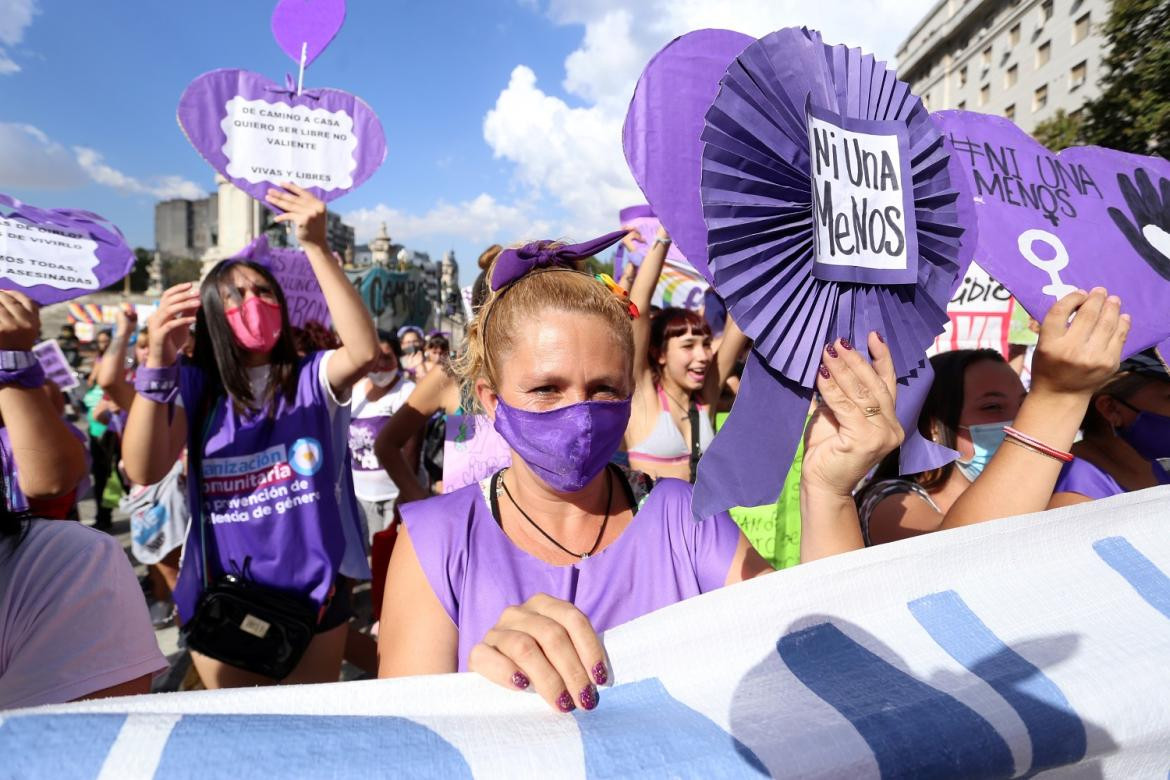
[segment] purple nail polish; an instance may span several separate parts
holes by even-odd
[[[821,365],[818,370],[820,375],[825,379],[831,379],[831,374],[827,368],[823,365]]]
[[[592,668],[592,678],[597,685],[605,685],[608,681],[608,672],[604,662],[599,662]]]
[[[597,707],[599,700],[599,695],[597,689],[593,684],[589,684],[581,691],[579,696],[582,706],[585,710],[591,710]]]
[[[847,338],[842,337],[840,340],[842,347],[847,350],[853,350],[853,347],[850,342]]]
[[[875,334],[881,343],[886,343],[886,341],[884,337],[881,332],[875,331]]]
[[[557,700],[557,705],[561,712],[568,713],[575,709],[575,705],[568,691],[564,690]]]
[[[526,690],[530,685],[530,679],[520,671],[515,671],[510,679],[515,687],[521,690]]]
[[[832,344],[827,346],[826,350],[830,357],[834,358],[838,358],[839,356],[838,352]]]

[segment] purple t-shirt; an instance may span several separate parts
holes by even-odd
[[[1063,466],[1054,489],[1054,493],[1068,492],[1080,494],[1095,500],[1121,494],[1127,492],[1109,474],[1091,463],[1080,458],[1075,458]],[[1152,467],[1157,484],[1170,484],[1170,476],[1158,463],[1153,463]]]
[[[470,651],[497,622],[504,609],[542,593],[575,604],[599,632],[724,585],[741,532],[726,512],[696,523],[691,516],[691,485],[677,479],[659,480],[625,531],[600,553],[576,564],[556,566],[537,559],[515,545],[497,524],[485,495],[486,481],[469,485],[454,492],[401,506],[402,516],[427,579],[443,607],[458,629],[458,671],[466,671]]]
[[[348,484],[346,451],[338,451],[329,402],[319,379],[321,362],[327,353],[320,352],[307,355],[298,366],[296,395],[291,403],[281,395],[272,418],[262,411],[238,413],[225,395],[220,396],[212,411],[210,429],[200,416],[207,382],[200,369],[184,365],[181,375],[182,404],[187,411],[190,447],[200,447],[207,435],[200,466],[201,479],[188,478],[192,517],[174,600],[184,621],[192,616],[202,590],[200,535],[196,515],[202,498],[203,533],[209,537],[211,581],[226,573],[243,574],[261,584],[299,594],[320,605],[325,603],[340,569],[346,545],[341,501],[354,498],[339,495],[338,484]]]

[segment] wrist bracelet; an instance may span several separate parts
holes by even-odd
[[[664,238],[660,237],[655,237],[655,244],[662,244],[668,246],[672,245],[672,239],[668,237]]]
[[[1053,448],[1028,435],[1023,433],[1012,427],[1007,426],[1003,429],[1007,438],[1018,445],[1049,457],[1063,463],[1071,462],[1075,457],[1070,453]]]
[[[35,361],[30,365],[22,368],[10,369],[0,369],[0,386],[16,386],[28,389],[36,389],[45,385],[46,377],[44,370],[39,361]]]
[[[140,367],[136,373],[134,386],[137,393],[147,399],[162,404],[169,404],[175,399],[179,391],[179,368],[177,364],[164,368],[156,368]]]

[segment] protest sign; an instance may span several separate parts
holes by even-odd
[[[985,270],[973,262],[968,268],[947,307],[948,320],[942,333],[935,340],[927,354],[963,349],[994,349],[1007,356],[1012,313],[1016,307],[1010,294],[1004,286],[991,278]]]
[[[189,141],[213,168],[254,198],[272,208],[264,199],[268,189],[289,180],[326,202],[334,200],[366,181],[384,161],[386,150],[383,128],[373,110],[356,96],[334,89],[297,90],[291,83],[283,88],[260,74],[236,69],[222,69],[200,75],[185,90],[178,105],[178,121]]]
[[[497,471],[511,465],[511,449],[484,415],[447,415],[443,467],[443,492],[448,493],[490,476]]]
[[[598,708],[560,716],[540,696],[503,689],[473,674],[181,693],[106,699],[7,712],[0,716],[0,747],[9,774],[22,777],[174,777],[198,772],[202,777],[300,776],[310,767],[329,767],[354,778],[384,774],[388,765],[403,777],[850,777],[999,777],[1044,776],[1162,777],[1170,763],[1170,713],[1164,703],[1170,672],[1164,656],[1170,641],[1170,539],[1163,530],[1170,486],[1057,510],[940,532],[801,565],[691,599],[604,632],[612,685],[601,690]]]
[[[331,327],[331,317],[324,294],[304,250],[285,248],[270,247],[267,236],[262,235],[234,257],[238,259],[248,259],[268,267],[281,286],[286,300],[291,325],[302,328],[309,322],[317,322],[327,328]]]
[[[1155,345],[1170,335],[1170,318],[1165,315],[1170,282],[1170,161],[1095,147],[1073,147],[1054,154],[1005,118],[963,111],[943,111],[932,115],[936,124],[945,135],[970,187],[979,230],[977,256],[991,275],[1006,286],[1033,318],[1041,321],[1050,306],[1070,291],[1102,286],[1121,298],[1123,308],[1134,319],[1124,348],[1127,355]]]
[[[57,341],[50,339],[34,345],[33,350],[48,379],[52,381],[63,391],[68,391],[79,386],[80,381],[70,365]]]
[[[651,298],[652,305],[662,308],[675,307],[699,311],[703,306],[705,294],[709,288],[709,284],[696,271],[687,271],[670,266],[664,266]]]
[[[71,209],[45,209],[32,206],[0,193],[0,289],[19,290],[41,305],[65,301],[105,288],[123,278],[133,266],[135,256],[118,229],[94,213]]]
[[[280,0],[273,11],[271,26],[274,37],[281,48],[293,61],[303,67],[310,65],[328,45],[340,29],[344,21],[346,10],[345,0]]]
[[[619,213],[619,224],[624,228],[628,227],[636,229],[638,233],[636,239],[625,240],[617,246],[614,256],[614,279],[621,278],[624,262],[630,262],[639,267],[647,253],[654,245],[661,223],[647,204],[622,209]],[[667,252],[666,264],[685,269],[697,275],[676,244],[672,242]]]
[[[427,282],[420,270],[392,271],[375,265],[371,268],[345,272],[350,281],[358,291],[365,307],[374,319],[378,328],[393,331],[404,325],[424,326],[431,315],[432,307],[428,292]]]

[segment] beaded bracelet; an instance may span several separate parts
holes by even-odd
[[[1074,458],[1071,453],[1059,450],[1049,446],[1030,436],[1012,427],[1006,426],[1004,430],[1006,437],[1018,445],[1052,458],[1063,463],[1071,462]]]
[[[177,364],[172,366],[163,368],[157,368],[139,367],[135,377],[135,389],[138,394],[149,400],[162,404],[170,404],[179,393],[179,368]]]

